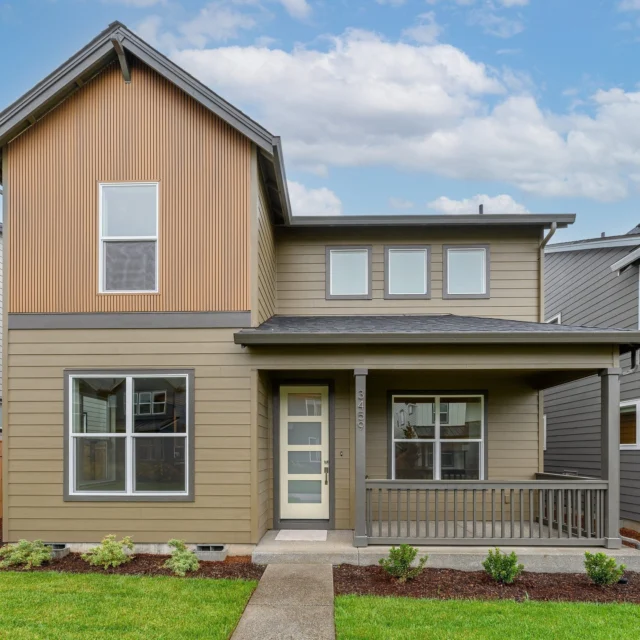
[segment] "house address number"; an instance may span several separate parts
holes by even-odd
[[[357,392],[356,405],[357,411],[356,416],[358,429],[362,430],[365,426],[365,420],[366,412],[365,414],[366,398],[365,391],[360,388]]]

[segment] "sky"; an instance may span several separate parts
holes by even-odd
[[[577,213],[576,225],[558,232],[555,241],[624,233],[640,222],[640,0],[0,0],[0,48],[4,62],[0,96],[0,111],[117,19],[282,139],[294,215],[314,215],[475,213],[482,201],[486,213]]]

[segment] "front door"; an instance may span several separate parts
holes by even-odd
[[[279,460],[280,474],[280,520],[328,520],[330,516],[329,498],[330,466],[328,386],[282,386],[280,390]]]

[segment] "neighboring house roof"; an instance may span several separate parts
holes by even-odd
[[[640,248],[637,248],[610,266],[611,271],[620,273],[627,268],[637,263],[640,259]]]
[[[640,246],[640,225],[637,225],[624,235],[598,237],[560,243],[549,244],[545,249],[545,253],[554,253],[572,251],[606,249],[622,247],[635,247]]]
[[[260,158],[272,207],[285,223],[290,219],[291,213],[280,138],[272,134],[241,111],[229,103],[141,39],[120,22],[114,22],[89,43],[7,108],[0,113],[0,148],[32,125],[112,62],[118,59],[126,82],[129,76],[125,52],[129,52],[255,143],[261,151]]]
[[[256,328],[241,330],[234,334],[235,343],[245,345],[274,344],[402,344],[415,343],[432,344],[436,343],[515,344],[610,344],[623,346],[625,351],[640,344],[640,332],[617,329],[606,329],[455,315],[449,314],[423,315],[277,316],[271,318]]]

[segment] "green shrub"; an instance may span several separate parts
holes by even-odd
[[[618,582],[624,573],[625,569],[625,565],[618,565],[615,559],[602,552],[594,554],[585,551],[585,566],[586,572],[590,579],[596,584],[601,586],[614,584]]]
[[[403,583],[416,577],[422,572],[429,556],[425,556],[419,560],[417,566],[413,567],[412,565],[418,553],[418,549],[407,544],[401,544],[400,547],[392,546],[388,558],[380,559],[379,563],[385,572],[393,577],[397,578],[398,582]]]
[[[503,553],[496,547],[495,551],[489,550],[488,556],[482,564],[486,572],[497,582],[505,584],[512,584],[524,569],[524,565],[518,563],[518,558],[515,551],[508,555]]]
[[[199,563],[195,553],[187,548],[183,540],[172,539],[167,543],[172,548],[171,557],[165,562],[164,567],[169,569],[176,575],[183,577],[189,572],[197,571],[199,568]]]
[[[112,567],[117,567],[128,562],[132,559],[132,555],[127,553],[126,550],[133,551],[133,543],[131,537],[125,537],[119,542],[116,541],[116,535],[110,534],[105,537],[100,544],[82,555],[82,559],[94,566],[99,566],[105,569]]]
[[[51,560],[51,551],[49,547],[45,546],[42,540],[38,540],[31,542],[23,539],[15,543],[0,548],[0,567],[5,568],[23,566],[28,569],[40,566],[44,563]]]

